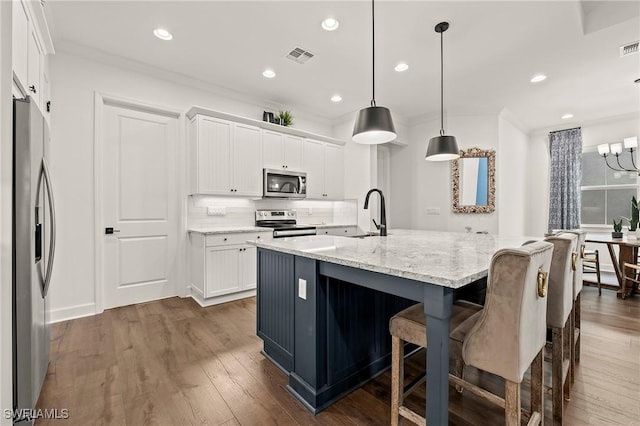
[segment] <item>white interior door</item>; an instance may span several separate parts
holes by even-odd
[[[177,117],[131,109],[125,106],[106,104],[102,110],[101,142],[102,178],[102,203],[96,207],[102,209],[103,259],[102,263],[104,307],[109,308],[143,302],[176,295],[176,266],[178,214],[177,180],[176,165],[178,138],[178,122]],[[107,228],[114,228],[114,234],[108,234]]]

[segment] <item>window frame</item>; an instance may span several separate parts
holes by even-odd
[[[600,190],[605,190],[605,197],[604,214],[606,220],[608,213],[607,190],[612,189],[636,189],[636,198],[639,198],[640,182],[640,175],[636,175],[636,184],[632,183],[612,185],[598,185],[580,186],[581,195],[583,191]],[[581,227],[590,228],[610,227],[611,225],[607,223],[586,224],[582,222],[582,212],[581,215]],[[581,162],[582,160],[582,155],[586,153],[597,152],[597,145],[584,147],[581,154]],[[636,165],[640,166],[638,162],[638,154],[639,148],[634,151]],[[606,169],[610,168],[605,164]],[[626,151],[624,149],[622,156]],[[603,163],[605,160],[603,157],[602,159]],[[582,204],[581,206],[581,212],[582,210]]]

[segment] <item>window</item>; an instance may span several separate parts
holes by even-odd
[[[630,217],[630,201],[633,196],[637,196],[638,188],[638,172],[624,172],[615,171],[607,167],[603,158],[594,150],[583,151],[582,158],[582,178],[581,195],[582,199],[581,214],[581,224],[601,225],[605,224],[612,225],[612,221],[624,217]],[[624,151],[620,156],[623,167],[631,168],[628,151]],[[614,155],[607,158],[611,166],[618,167]]]

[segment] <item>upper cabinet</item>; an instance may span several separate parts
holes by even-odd
[[[344,142],[325,136],[221,112],[208,110],[200,107],[193,107],[186,114],[189,121],[189,152],[190,194],[226,195],[250,197],[261,197],[263,191],[262,168],[303,172],[307,172],[307,197],[311,199],[342,200],[344,195]]]
[[[273,169],[283,169],[295,171],[302,171],[303,161],[303,138],[268,130],[263,130],[263,164],[264,168]]]
[[[261,130],[256,127],[206,116],[198,115],[191,120],[189,126],[189,144],[191,193],[198,194],[232,195],[257,197],[262,195],[261,186]]]
[[[304,143],[304,164],[303,168],[307,173],[307,198],[335,200],[340,200],[344,198],[344,147],[342,146],[318,141],[310,139],[306,139]]]
[[[13,42],[12,49],[12,60],[14,80],[18,80],[22,85],[21,90],[26,90],[26,86],[28,79],[28,49],[31,32],[29,28],[29,20],[27,10],[21,1],[13,1],[12,34]]]
[[[14,87],[14,93],[21,97],[30,96],[43,112],[47,120],[50,104],[50,95],[48,66],[48,60],[47,56],[54,53],[53,46],[46,21],[42,3],[38,1],[26,0],[13,0],[12,33],[13,38],[12,51],[12,63]]]

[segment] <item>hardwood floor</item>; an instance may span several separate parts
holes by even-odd
[[[219,425],[311,424],[332,425],[389,425],[390,372],[386,372],[316,416],[309,413],[286,389],[287,377],[260,354],[261,340],[255,336],[256,299],[248,299],[202,309],[190,299],[171,298],[159,301],[109,310],[100,315],[61,323],[54,326],[51,362],[37,408],[69,409],[68,420],[40,420],[36,424],[93,425],[179,425],[196,424]],[[585,288],[582,298],[582,353],[571,398],[565,412],[566,425],[640,425],[640,295],[624,300],[617,299],[614,291],[606,291],[599,297],[595,288]],[[450,387],[450,425],[503,425],[502,411],[466,392],[461,395]],[[465,376],[493,390],[503,386],[489,374],[470,370]],[[415,376],[424,365],[424,351],[420,351],[407,362],[406,374]],[[408,406],[424,413],[424,392],[409,397]],[[546,396],[546,421],[551,421],[551,400]],[[528,392],[524,390],[523,399],[528,407]],[[545,371],[549,377],[550,365],[545,364]]]

